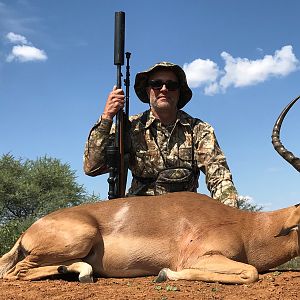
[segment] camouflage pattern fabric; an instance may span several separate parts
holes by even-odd
[[[191,191],[196,191],[198,186],[198,180],[200,169],[206,176],[206,183],[212,197],[230,206],[236,206],[237,192],[232,181],[232,177],[224,155],[219,146],[215,136],[213,128],[208,124],[198,119],[193,118],[179,109],[176,122],[170,126],[164,126],[155,118],[150,110],[146,112],[130,117],[131,126],[127,138],[126,144],[129,148],[129,167],[133,176],[131,186],[128,192],[129,195],[151,195],[162,194],[168,191],[163,188],[156,189],[155,184],[155,180],[161,172],[167,168],[179,168],[193,169],[193,153],[195,163],[194,170],[195,178],[187,189]],[[84,159],[84,170],[87,175],[94,176],[108,172],[108,170],[105,159],[105,149],[109,142],[110,138],[114,138],[115,127],[110,120],[100,119],[91,130],[85,146]],[[194,151],[192,151],[192,139],[194,143]]]

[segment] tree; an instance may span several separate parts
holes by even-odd
[[[34,221],[50,212],[64,207],[68,207],[81,204],[81,203],[99,200],[95,195],[88,195],[83,186],[77,183],[75,172],[71,170],[69,165],[63,163],[57,159],[48,157],[44,157],[33,160],[15,159],[11,154],[5,154],[0,159],[0,253],[9,248],[22,231],[26,230]]]
[[[247,196],[241,196],[241,194],[238,198],[237,203],[237,207],[242,210],[255,211],[261,211],[263,208],[263,206],[258,205],[254,203],[252,205],[251,200],[251,198]]]

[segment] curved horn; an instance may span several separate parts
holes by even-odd
[[[272,143],[276,151],[287,161],[299,172],[300,172],[300,159],[296,157],[295,156],[292,152],[288,151],[282,144],[280,140],[280,131],[283,120],[285,117],[287,113],[294,104],[300,97],[299,95],[298,97],[291,101],[285,108],[281,113],[276,122],[273,128],[272,135]]]

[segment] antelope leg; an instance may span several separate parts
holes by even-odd
[[[167,280],[181,280],[179,279],[188,280],[197,280],[209,282],[217,282],[237,284],[241,284],[250,283],[254,282],[258,280],[258,273],[256,268],[250,265],[243,263],[234,261],[225,257],[221,255],[205,255],[199,259],[199,260],[194,266],[190,266],[181,270],[177,271],[173,271],[167,268],[162,269],[157,277],[156,282],[161,282]]]

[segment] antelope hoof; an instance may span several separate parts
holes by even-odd
[[[79,281],[82,283],[91,283],[95,282],[93,280],[93,276],[89,275],[85,275],[83,276],[79,276]]]
[[[159,273],[156,279],[155,280],[156,283],[160,283],[166,281],[168,279],[167,274],[167,270],[168,270],[167,268],[163,268]]]

